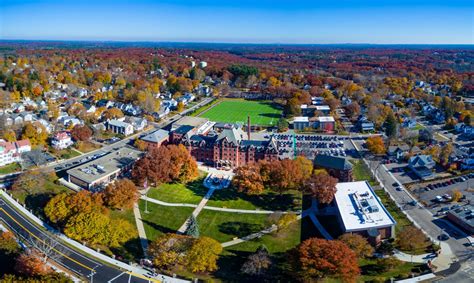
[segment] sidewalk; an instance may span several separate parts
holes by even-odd
[[[204,207],[212,195],[215,189],[216,188],[211,188],[206,194],[200,202],[195,209],[192,214],[195,217],[197,217]],[[178,230],[177,232],[182,234],[183,233],[187,230],[189,223],[189,219],[190,219],[189,217]]]
[[[142,219],[138,204],[135,204],[133,208],[134,215],[137,228],[143,253],[145,258],[147,257],[148,243],[147,235],[146,234],[142,220]]]

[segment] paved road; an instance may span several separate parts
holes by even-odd
[[[28,239],[33,239],[42,243],[46,241],[46,243],[56,242],[54,250],[54,257],[57,257],[56,262],[60,265],[81,277],[91,281],[91,274],[93,274],[93,281],[98,282],[152,282],[141,275],[136,274],[132,274],[127,271],[113,267],[99,261],[88,255],[84,255],[77,252],[60,241],[49,233],[35,225],[32,221],[16,211],[13,207],[2,198],[0,198],[0,220],[4,222],[6,227],[22,237]]]

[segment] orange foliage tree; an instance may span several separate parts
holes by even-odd
[[[367,147],[371,153],[372,152],[374,154],[384,154],[386,151],[385,145],[383,140],[381,136],[371,136],[373,137],[369,137],[366,142]]]

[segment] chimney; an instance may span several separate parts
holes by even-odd
[[[251,138],[251,136],[250,132],[251,134],[251,129],[250,116],[248,116],[247,126],[247,130],[248,140],[252,139]]]

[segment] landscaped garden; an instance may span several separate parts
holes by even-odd
[[[250,116],[251,122],[253,125],[266,126],[271,126],[275,125],[281,116],[282,110],[275,106],[272,102],[260,101],[254,101],[239,99],[225,99],[218,104],[211,108],[200,116],[217,122],[232,123],[240,122],[245,124],[247,121],[247,116]]]

